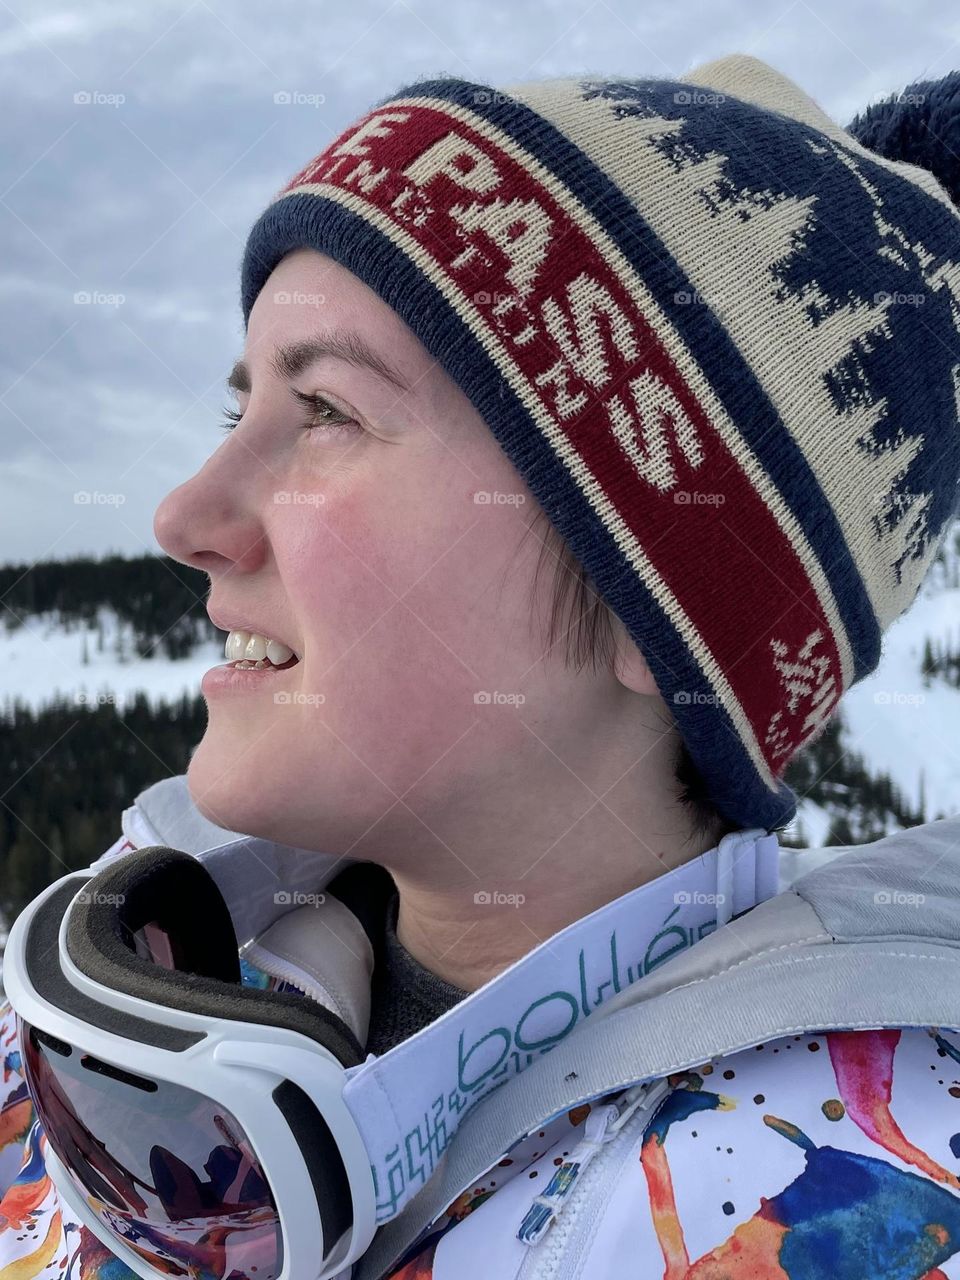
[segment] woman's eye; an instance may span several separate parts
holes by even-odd
[[[346,414],[317,393],[311,396],[294,390],[293,395],[310,411],[302,425],[305,430],[321,429],[326,433],[334,434],[340,432],[350,434],[361,431],[361,427]],[[225,406],[222,411],[226,420],[219,425],[224,432],[231,432],[243,417],[241,411]]]
[[[308,420],[304,425],[308,430],[317,427],[332,430],[349,428],[356,431],[362,430],[349,416],[318,394],[309,395],[294,390],[295,397],[311,411]]]

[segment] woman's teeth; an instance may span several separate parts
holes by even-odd
[[[230,664],[234,664],[237,669],[265,669],[269,667],[293,666],[298,661],[293,650],[283,643],[266,637],[258,633],[241,630],[229,631],[225,644],[225,656]]]

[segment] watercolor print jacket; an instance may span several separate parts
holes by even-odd
[[[934,1027],[791,1034],[670,1076],[659,1104],[599,1145],[563,1212],[532,1248],[517,1237],[535,1196],[560,1179],[579,1143],[599,1139],[600,1102],[568,1111],[514,1145],[435,1219],[384,1276],[385,1280],[597,1280],[624,1276],[685,1280],[960,1280],[960,1032]],[[64,1208],[45,1170],[46,1141],[24,1083],[12,1009],[0,1004],[0,1280],[135,1280],[134,1273]],[[254,986],[297,990],[244,960],[243,981]],[[192,1280],[228,1280],[220,1268]]]

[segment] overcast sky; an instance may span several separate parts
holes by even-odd
[[[0,191],[2,341],[0,355],[0,562],[25,562],[74,554],[157,551],[151,517],[163,494],[195,471],[218,443],[224,376],[243,348],[238,289],[242,243],[256,216],[288,178],[376,100],[422,74],[448,74],[496,85],[578,73],[677,77],[703,61],[735,51],[750,52],[789,74],[842,125],[857,109],[889,92],[960,67],[960,13],[939,1],[784,0],[651,4],[628,0],[354,0],[241,2],[222,0],[56,3],[38,0],[0,0],[0,106],[4,137]],[[77,492],[124,494],[123,505],[75,502]],[[320,105],[277,105],[274,96],[284,92],[322,98]]]

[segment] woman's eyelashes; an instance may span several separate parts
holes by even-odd
[[[238,411],[228,406],[224,406],[221,411],[227,420],[220,424],[222,430],[229,432],[233,430],[235,425],[241,420],[242,414]]]
[[[364,429],[345,413],[320,394],[305,394],[293,389],[292,394],[309,412],[300,426],[307,430],[318,430],[328,435],[341,434],[352,435],[360,432]],[[238,410],[225,406],[222,410],[226,420],[219,425],[224,432],[231,432],[244,415]]]

